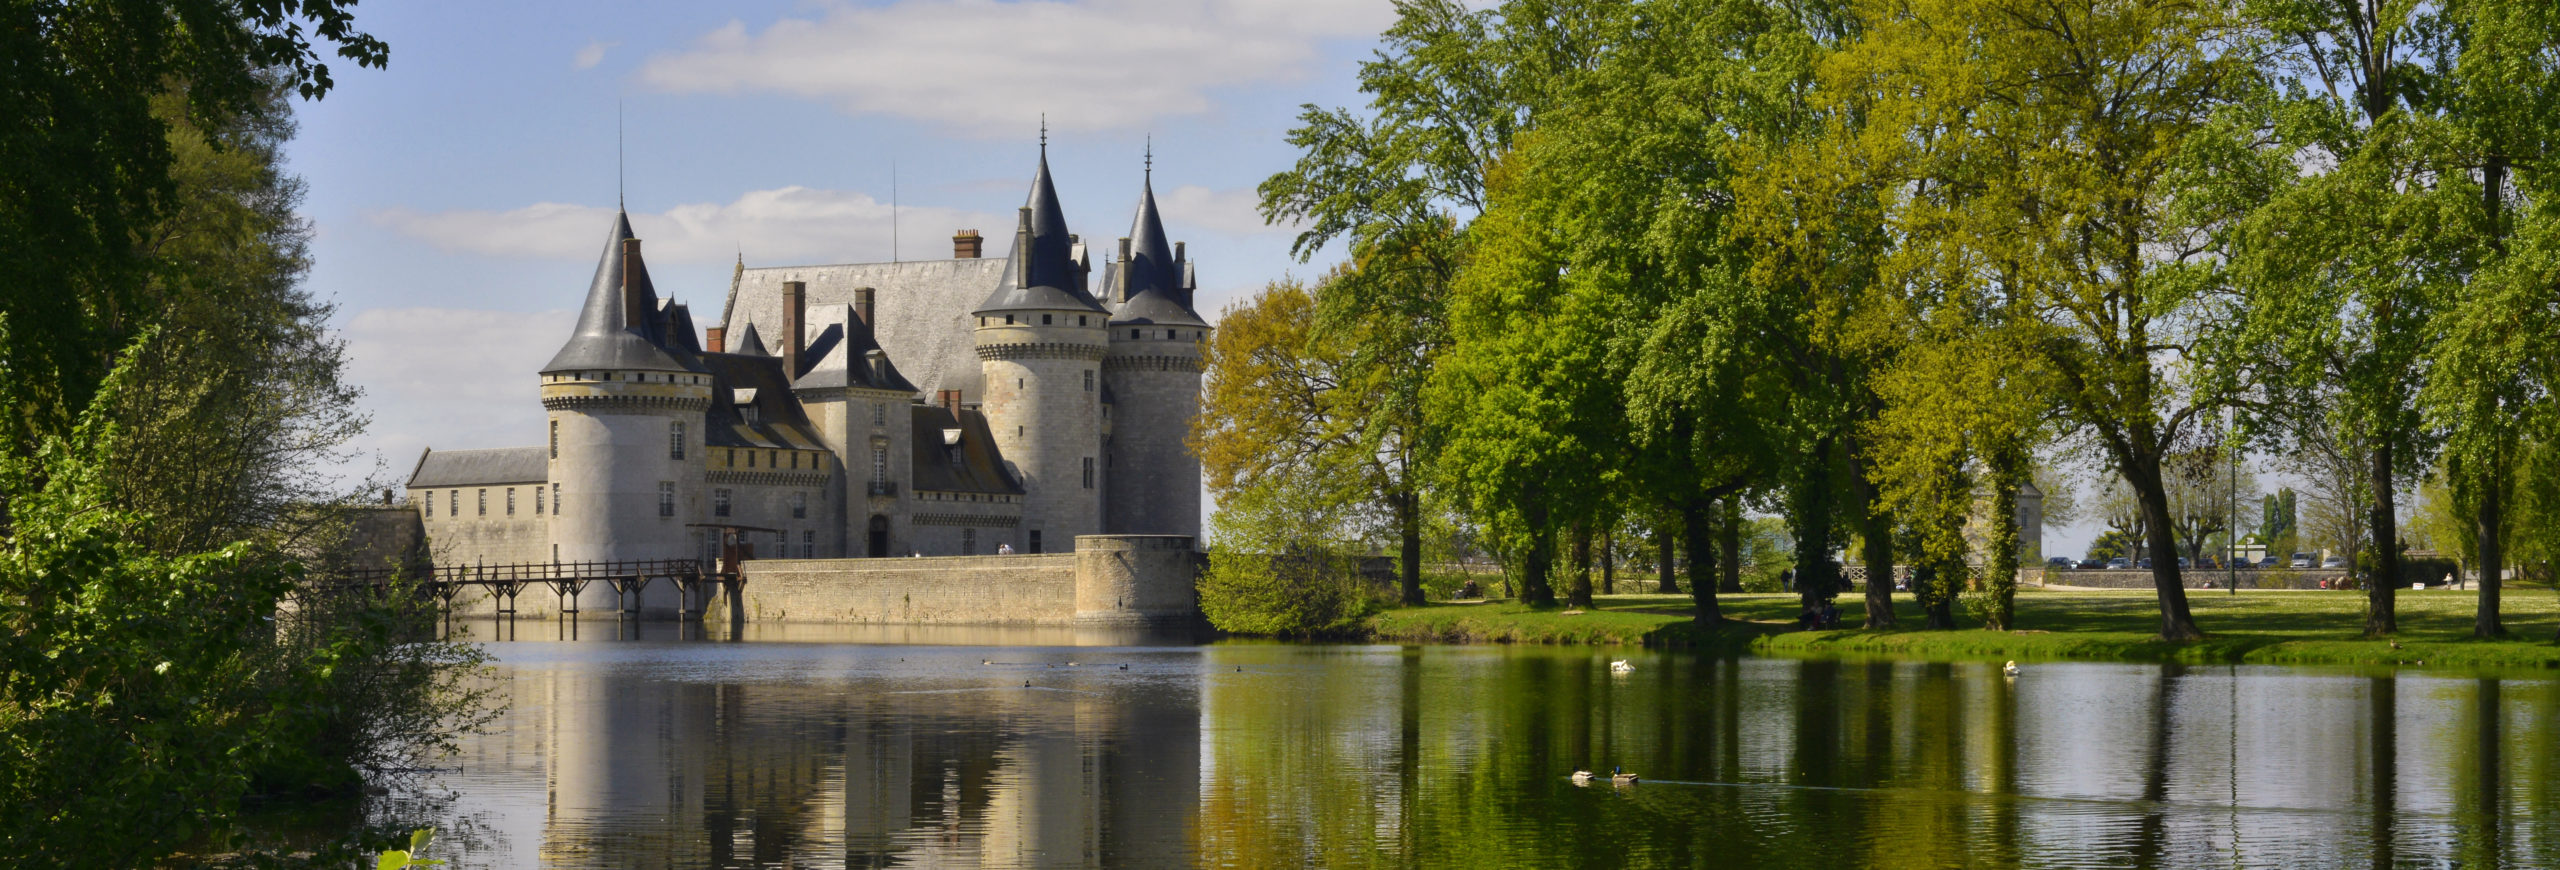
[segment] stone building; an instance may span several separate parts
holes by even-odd
[[[814,558],[1057,552],[1072,549],[1078,534],[1199,535],[1200,464],[1184,441],[1198,409],[1201,345],[1211,327],[1193,309],[1194,271],[1181,243],[1168,244],[1149,181],[1143,183],[1129,234],[1100,257],[1068,226],[1049,175],[1044,149],[1006,259],[984,259],[976,230],[958,231],[950,260],[736,269],[717,325],[699,330],[689,307],[657,294],[628,214],[615,217],[572,337],[539,373],[548,426],[538,447],[425,451],[407,484],[438,564],[715,558],[723,528],[741,533],[761,558]]]

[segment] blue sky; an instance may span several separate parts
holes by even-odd
[[[318,227],[311,287],[332,300],[374,423],[355,472],[403,478],[421,449],[529,444],[540,426],[536,371],[566,337],[617,196],[616,113],[620,112],[622,190],[661,292],[715,313],[737,256],[756,266],[890,259],[894,161],[899,252],[909,258],[948,257],[954,229],[979,228],[1000,256],[1037,157],[1044,112],[1053,169],[1071,224],[1090,239],[1125,235],[1152,136],[1158,195],[1169,230],[1198,261],[1205,315],[1272,279],[1322,269],[1288,257],[1292,230],[1262,226],[1251,189],[1294,157],[1283,138],[1303,104],[1356,105],[1355,70],[1393,15],[1385,0],[1067,0],[1060,2],[466,3],[364,5],[360,25],[392,46],[388,70],[333,69],[339,85],[324,101],[301,104],[291,167],[309,183],[305,212]]]

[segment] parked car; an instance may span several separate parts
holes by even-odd
[[[2346,567],[2346,563],[2344,557],[2333,555],[2326,558],[2320,566],[2324,569],[2341,569]]]
[[[2138,561],[2136,565],[2139,569],[2146,570],[2150,570],[2153,566],[2152,559],[2145,558]]]
[[[2093,570],[2104,569],[2111,566],[2105,561],[2094,559],[2084,559],[2078,563],[2077,568],[2085,570]]]
[[[2184,570],[2193,567],[2187,557],[2178,557],[2177,562],[2179,569]]]
[[[2235,569],[2240,570],[2254,570],[2259,568],[2261,564],[2245,559],[2236,559],[2233,564]]]
[[[2121,570],[2127,569],[2131,567],[2131,563],[2129,559],[2123,557],[2120,557],[2109,560],[2106,567],[2110,569]]]
[[[2067,557],[2061,557],[2057,556],[2048,558],[2046,567],[2050,569],[2061,569],[2065,570],[2074,568],[2075,562]]]
[[[2308,569],[2313,567],[2313,560],[2310,554],[2304,553],[2294,553],[2290,561],[2290,567],[2297,569]]]
[[[2271,555],[2266,555],[2257,563],[2257,567],[2270,570],[2275,569],[2282,563],[2278,556]]]

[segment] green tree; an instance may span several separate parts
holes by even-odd
[[[0,285],[11,289],[0,295],[0,367],[14,373],[18,429],[8,448],[23,455],[48,435],[65,435],[132,337],[159,322],[164,310],[149,297],[162,261],[148,240],[179,197],[166,113],[155,112],[155,97],[182,93],[187,117],[202,127],[219,128],[255,111],[270,91],[269,70],[306,99],[317,99],[334,85],[323,50],[364,66],[383,66],[388,47],[354,28],[350,2],[342,0],[160,0],[134,3],[12,3],[0,13],[0,116],[14,120],[0,136]]]
[[[2100,446],[2133,491],[2154,553],[2174,551],[2161,463],[2185,441],[2196,439],[2227,386],[2209,381],[2191,362],[2214,324],[2228,320],[2211,280],[2216,230],[2230,219],[2213,205],[2227,196],[2217,149],[2228,110],[2258,90],[2253,34],[2231,8],[2162,0],[2050,3],[2021,0],[1918,0],[1862,4],[1865,31],[1843,65],[1860,80],[1862,128],[1898,142],[1926,132],[1932,159],[1963,165],[1978,194],[1925,200],[1910,188],[1861,186],[1885,198],[1883,209],[1904,227],[1943,222],[1951,229],[1930,236],[1972,248],[2036,317],[2018,321],[2020,341],[2052,374],[2065,420]],[[2200,638],[2174,559],[2153,562],[2164,639]]]

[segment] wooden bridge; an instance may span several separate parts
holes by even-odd
[[[480,564],[438,566],[421,571],[386,568],[342,571],[321,578],[319,586],[342,588],[377,588],[403,581],[413,582],[442,601],[449,618],[456,598],[467,589],[480,588],[492,594],[498,615],[515,617],[517,596],[535,585],[553,591],[561,602],[560,615],[573,618],[580,612],[579,597],[587,587],[601,581],[613,590],[621,618],[638,618],[642,591],[651,583],[661,579],[674,583],[679,592],[681,614],[688,620],[701,617],[714,588],[724,593],[736,611],[743,580],[733,557],[723,559],[725,571],[705,572],[696,560],[675,559],[595,562],[545,562],[490,565]]]

